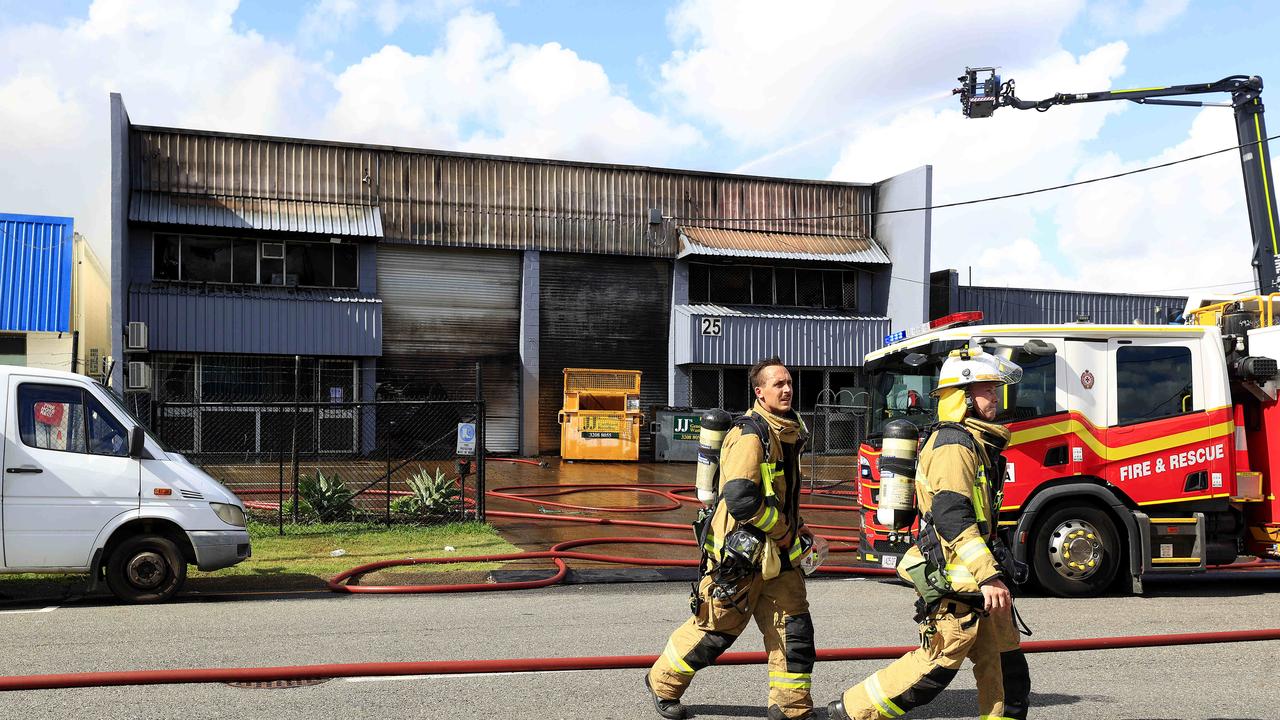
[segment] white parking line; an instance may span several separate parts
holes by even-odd
[[[51,612],[59,608],[57,606],[50,606],[42,609],[10,610],[0,611],[0,615],[5,614],[21,614],[44,613]]]

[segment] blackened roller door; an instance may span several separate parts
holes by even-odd
[[[383,350],[378,381],[412,396],[455,399],[473,398],[476,361],[482,363],[486,414],[486,447],[493,452],[516,452],[519,446],[519,360],[518,349],[521,259],[517,252],[463,250],[385,244],[378,246],[378,294],[383,300]]]
[[[646,413],[645,430],[651,406],[668,404],[668,332],[670,317],[671,261],[615,256],[541,253],[540,274],[540,331],[539,445],[542,453],[559,453],[560,433],[556,415],[563,405],[563,371],[565,367],[641,370],[641,406]],[[652,453],[652,440],[647,431],[642,434],[641,456]]]

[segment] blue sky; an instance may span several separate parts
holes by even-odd
[[[106,93],[121,91],[134,122],[508,154],[868,182],[931,163],[937,203],[986,196],[1126,170],[1235,144],[1229,111],[1106,104],[1058,108],[1043,114],[1005,109],[989,121],[963,121],[949,92],[964,65],[1001,65],[1027,100],[1053,93],[1211,81],[1232,73],[1257,74],[1280,84],[1279,10],[1274,3],[1161,0],[911,3],[853,3],[819,0],[788,7],[762,0],[619,1],[341,0],[167,2],[140,0],[0,2],[0,138],[0,161],[32,172],[0,178],[4,211],[74,215],[101,255],[107,253]],[[1248,285],[1248,235],[1237,158],[1224,157],[1088,188],[934,214],[934,268],[957,267],[981,284],[1181,293],[1207,284],[1238,292]]]

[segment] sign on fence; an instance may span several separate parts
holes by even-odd
[[[464,423],[458,423],[456,454],[460,456],[465,455],[475,455],[476,451],[476,425],[473,423]]]

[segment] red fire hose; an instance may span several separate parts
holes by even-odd
[[[325,678],[416,675],[511,673],[649,668],[657,660],[657,655],[631,655],[554,658],[525,658],[494,660],[352,663],[249,668],[222,668],[72,673],[0,677],[0,691],[185,683],[256,682]],[[1270,629],[1164,635],[1124,636],[1025,642],[1022,647],[1026,653],[1063,652],[1279,640],[1280,628]],[[897,658],[916,646],[818,649],[817,659],[824,662]],[[717,665],[764,664],[768,659],[764,652],[727,653],[719,658]]]

